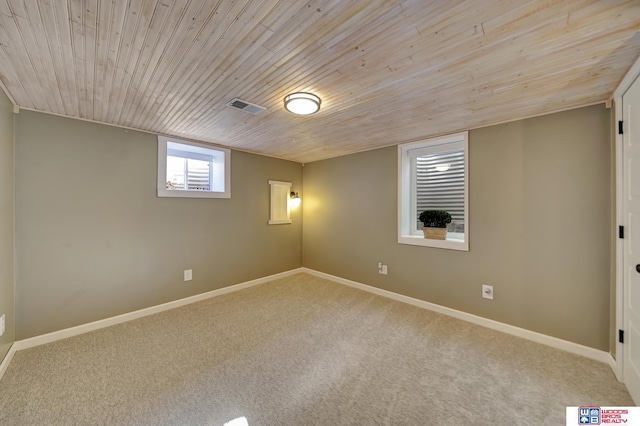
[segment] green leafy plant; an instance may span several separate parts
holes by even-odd
[[[448,224],[452,221],[452,217],[450,213],[444,210],[425,210],[420,214],[418,219],[424,224],[424,227],[442,228],[446,228]]]

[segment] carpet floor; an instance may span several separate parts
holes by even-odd
[[[326,425],[565,425],[565,407],[582,405],[623,406],[634,405],[623,384],[618,383],[608,365],[305,274],[300,274],[57,342],[17,352],[0,383],[0,425],[107,425]]]

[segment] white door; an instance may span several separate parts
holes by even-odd
[[[623,206],[625,233],[623,243],[623,267],[624,321],[625,337],[623,358],[624,362],[623,380],[636,404],[640,404],[640,79],[638,77],[622,97],[623,118],[624,122],[623,145]]]

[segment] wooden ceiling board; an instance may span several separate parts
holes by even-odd
[[[10,96],[20,107],[216,144],[302,162],[308,162],[606,101],[640,53],[640,2],[636,0],[358,0],[354,1],[334,0],[0,0],[0,81]],[[283,97],[294,91],[311,91],[322,98],[321,111],[310,116],[296,116],[283,109]],[[268,110],[255,116],[225,105],[235,96],[264,107]]]

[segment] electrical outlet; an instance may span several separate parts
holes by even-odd
[[[1,317],[0,315],[0,336],[2,336],[4,334],[5,330],[5,315],[4,313]]]
[[[381,262],[379,262],[378,265],[378,270],[379,274],[387,275],[388,273],[388,269],[387,265],[386,265]]]
[[[192,280],[192,269],[187,269],[189,270],[184,270],[184,281],[188,281]]]
[[[493,286],[487,285],[482,285],[482,297],[484,298],[493,300],[494,296],[494,293]]]

